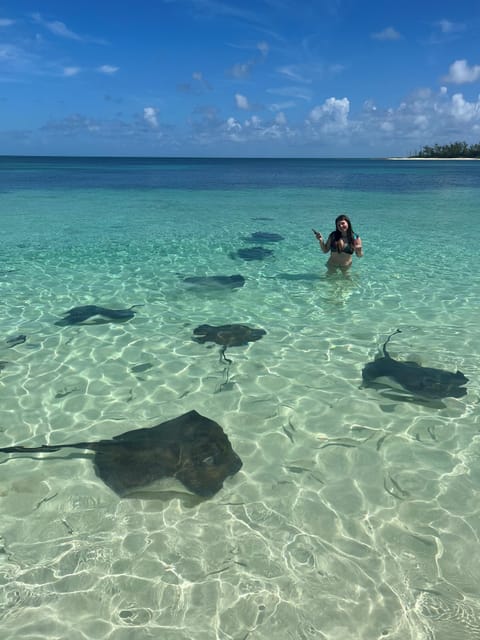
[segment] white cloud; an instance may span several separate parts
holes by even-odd
[[[101,65],[101,66],[97,68],[97,71],[104,74],[109,75],[115,74],[119,69],[118,67],[110,65]]]
[[[238,109],[247,110],[251,108],[247,98],[246,97],[242,95],[237,93],[236,95],[235,93],[235,99],[236,105]]]
[[[306,101],[310,101],[312,96],[310,90],[305,87],[290,86],[284,87],[271,89],[267,89],[268,93],[275,95],[297,99],[301,99]]]
[[[414,123],[416,127],[421,129],[425,129],[427,128],[429,124],[429,120],[427,116],[425,115],[419,115],[415,118],[414,119]]]
[[[287,124],[287,120],[285,114],[282,112],[278,112],[275,117],[275,122],[277,125],[284,126]]]
[[[461,60],[456,60],[449,68],[449,74],[442,79],[446,82],[449,82],[457,84],[471,83],[480,79],[480,65],[469,66],[467,60],[463,59]]]
[[[347,98],[337,99],[332,97],[325,100],[324,104],[315,107],[310,111],[308,122],[315,125],[319,125],[324,132],[328,132],[339,131],[348,127],[348,117],[350,109],[350,102]]]
[[[6,27],[11,26],[16,22],[13,20],[3,18],[5,19],[0,19],[0,27]]]
[[[298,69],[295,65],[286,65],[276,69],[277,72],[291,80],[307,84],[311,84],[311,79],[305,77],[301,75],[300,71]]]
[[[158,122],[157,117],[158,111],[156,108],[152,107],[145,107],[144,110],[144,120],[153,128],[158,128]]]
[[[233,117],[229,117],[222,127],[223,132],[226,136],[228,140],[235,142],[243,142],[244,138],[241,124]]]
[[[280,103],[274,103],[270,104],[268,108],[270,111],[277,112],[286,109],[294,108],[296,105],[295,101],[289,100],[291,101],[287,101]]]
[[[43,19],[39,12],[32,15],[34,22],[41,25],[55,35],[65,38],[80,41],[83,39],[79,35],[68,29],[64,23],[59,21],[54,21],[50,22]]]
[[[266,57],[269,51],[269,44],[263,41],[257,44],[257,47],[261,54],[265,57]]]
[[[251,119],[245,121],[245,126],[247,127],[251,127],[257,129],[261,128],[261,120],[258,116],[254,115],[250,118]]]
[[[444,19],[437,22],[436,25],[440,28],[441,32],[445,34],[456,33],[465,30],[465,25],[461,23],[454,23],[448,20]]]
[[[242,128],[239,122],[232,117],[229,117],[226,122],[226,127],[228,131],[240,131],[243,129]]]
[[[392,27],[388,27],[379,32],[373,33],[371,37],[378,40],[385,41],[393,41],[398,40],[402,37],[399,32]]]
[[[63,71],[63,75],[66,77],[72,77],[77,75],[80,73],[81,69],[80,67],[75,67],[71,66],[69,67],[64,67]]]
[[[246,63],[238,63],[233,66],[230,70],[231,75],[238,79],[246,78],[250,73],[253,65],[250,61]]]
[[[466,101],[461,93],[453,94],[451,101],[451,112],[454,118],[457,120],[465,122],[469,122],[480,118],[480,101],[472,103]]]

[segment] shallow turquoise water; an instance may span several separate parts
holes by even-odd
[[[0,446],[95,440],[154,425],[193,409],[221,423],[244,465],[214,498],[193,506],[182,496],[161,500],[121,500],[95,476],[90,459],[68,453],[0,458],[0,490],[2,561],[0,568],[0,629],[4,638],[70,637],[121,638],[319,639],[355,638],[424,639],[476,638],[480,636],[478,462],[479,449],[478,322],[479,280],[474,251],[479,231],[478,206],[480,163],[357,161],[168,161],[2,159],[0,166],[0,211],[3,231],[1,284],[3,308],[0,340],[22,332],[27,342],[1,351],[0,359],[8,363],[0,373]],[[392,356],[451,371],[461,370],[469,379],[467,396],[446,399],[434,406],[361,386],[361,371],[396,327],[403,331],[389,343]],[[311,233],[312,226],[328,234],[338,213],[347,211],[364,243],[365,258],[355,260],[349,276],[326,277],[325,259]],[[267,331],[260,341],[226,350],[231,365],[220,359],[218,348],[192,341],[194,327],[203,324],[244,323]],[[90,304],[120,309],[140,304],[130,322],[60,327],[54,324],[69,308]],[[266,245],[274,253],[264,260],[245,262],[234,255],[254,231],[279,232],[285,240]],[[199,291],[184,284],[184,276],[243,274],[246,286],[232,291]]]

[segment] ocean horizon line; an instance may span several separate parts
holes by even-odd
[[[29,158],[36,159],[40,158],[51,159],[66,159],[75,158],[92,159],[129,159],[152,160],[387,160],[416,159],[407,157],[367,156],[220,156],[214,155],[210,156],[168,155],[163,156],[143,155],[95,155],[81,154],[77,155],[71,154],[66,155],[62,154],[0,154],[0,158],[4,159],[13,158]]]

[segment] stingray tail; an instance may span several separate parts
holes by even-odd
[[[225,362],[230,365],[233,361],[230,359],[226,357],[226,353],[227,346],[225,345],[223,345],[220,350],[220,362],[224,361]]]
[[[71,443],[73,444],[55,445],[43,445],[36,447],[14,446],[0,448],[0,453],[10,454],[17,453],[45,453],[56,452],[64,448],[94,449],[98,443]]]
[[[383,346],[383,353],[386,358],[388,358],[390,357],[387,351],[386,347],[390,340],[393,336],[399,333],[401,333],[401,330],[397,328],[393,333],[389,335]]]

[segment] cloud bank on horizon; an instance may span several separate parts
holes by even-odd
[[[423,3],[406,0],[398,7],[382,1],[336,0],[164,0],[114,4],[85,1],[78,5],[51,0],[40,3],[4,1],[0,10],[0,142],[1,154],[185,156],[406,156],[426,145],[464,140],[470,144],[480,142],[480,14],[475,1]]]

